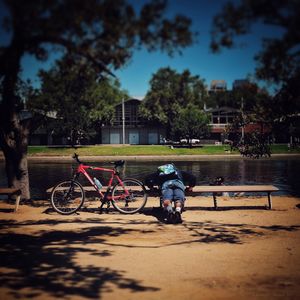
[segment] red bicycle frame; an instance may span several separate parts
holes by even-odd
[[[99,167],[95,167],[82,164],[79,164],[79,165],[76,171],[76,175],[74,175],[78,178],[79,174],[83,174],[95,189],[100,194],[102,199],[106,199],[108,196],[110,201],[112,199],[111,198],[108,194],[112,186],[114,178],[115,179],[120,183],[122,187],[124,187],[125,196],[128,196],[129,194],[117,172],[115,169],[111,169]],[[111,175],[109,181],[107,185],[107,189],[104,195],[101,190],[96,185],[91,177],[86,170],[88,170],[88,169],[96,171],[108,172],[112,174]],[[122,197],[120,196],[117,198],[119,199]]]

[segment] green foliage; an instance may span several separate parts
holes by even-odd
[[[129,97],[127,92],[121,89],[119,81],[114,79],[102,78],[101,80],[93,82],[86,92],[86,98],[91,102],[91,108],[89,112],[89,117],[92,123],[97,127],[101,126],[104,123],[112,123],[114,118],[115,110],[115,106],[121,103],[122,99],[126,99]]]
[[[22,1],[6,0],[5,3],[8,13],[3,22],[3,27],[11,36],[11,43],[1,47],[0,56],[0,81],[1,85],[0,112],[0,126],[5,132],[4,136],[12,136],[8,131],[25,130],[14,137],[24,137],[24,131],[28,132],[24,122],[20,128],[12,128],[12,124],[20,124],[14,120],[18,117],[16,113],[20,108],[20,97],[17,97],[17,80],[20,69],[21,60],[24,54],[30,54],[41,60],[47,60],[49,53],[55,51],[64,53],[84,69],[84,65],[90,65],[95,74],[108,74],[113,75],[112,71],[119,68],[128,62],[132,56],[134,49],[142,46],[152,51],[159,49],[171,55],[192,44],[194,39],[194,34],[190,29],[191,22],[186,16],[176,15],[172,18],[165,18],[164,15],[167,3],[163,0],[153,0],[141,7],[140,11],[136,11],[133,5],[124,0],[92,0],[88,1],[44,0],[37,1],[33,0]],[[52,87],[44,83],[43,92],[49,95],[54,91],[57,98],[64,99],[58,112],[65,122],[66,126],[72,127],[72,121],[65,117],[67,113],[75,110],[82,118],[75,123],[85,128],[89,125],[84,120],[88,116],[98,124],[104,121],[109,122],[112,110],[110,104],[96,103],[91,107],[97,107],[99,111],[92,110],[89,115],[84,108],[91,104],[86,101],[85,97],[81,92],[88,84],[85,79],[79,80],[79,69],[74,72],[75,80],[70,73],[68,80],[70,86],[58,89],[61,85],[62,77],[58,80],[52,77]],[[39,109],[46,110],[47,102],[43,100],[41,95]],[[0,138],[0,144],[5,148],[6,141]],[[91,94],[97,94],[97,88],[93,88]],[[49,75],[41,73],[45,81]],[[101,92],[105,93],[105,87],[101,86]],[[98,95],[90,95],[92,99],[96,99]],[[110,98],[114,95],[105,95],[106,99]],[[51,90],[57,85],[56,91]],[[57,110],[53,105],[52,110]]]
[[[234,88],[233,90],[227,91],[221,91],[210,93],[207,99],[207,105],[210,107],[221,107],[225,106],[237,109],[241,109],[242,106],[245,111],[255,111],[255,106],[263,100],[271,101],[270,97],[267,91],[263,89],[260,89],[256,83],[247,80],[239,87]]]
[[[300,73],[299,71],[299,76],[291,79],[283,85],[281,90],[274,98],[273,103],[273,107],[275,107],[274,113],[275,125],[278,133],[289,133],[292,138],[292,144],[296,140],[300,141],[300,87],[299,83]],[[294,130],[290,130],[291,127]]]
[[[236,107],[236,103],[232,97],[230,97],[230,93],[227,91],[218,91],[220,92],[216,92],[212,93],[209,95],[206,103],[207,107],[213,108],[218,107],[228,106],[229,107]]]
[[[270,120],[273,116],[273,126],[276,135],[280,135],[282,131],[287,132],[287,128],[291,127],[296,127],[296,132],[300,132],[299,126],[300,98],[299,100],[300,91],[299,87],[300,69],[300,53],[299,49],[300,43],[299,24],[300,16],[300,1],[294,0],[286,0],[288,1],[276,0],[271,1],[265,0],[251,0],[237,2],[229,1],[224,7],[222,12],[216,16],[214,20],[212,42],[211,46],[213,50],[217,51],[222,47],[233,47],[236,36],[250,32],[251,25],[258,23],[263,23],[274,28],[277,34],[272,36],[267,36],[263,39],[262,50],[256,55],[257,65],[256,74],[259,79],[266,80],[276,85],[277,93],[272,101],[268,103],[261,101],[256,101],[256,113],[261,120],[265,119]],[[300,135],[295,132],[293,138],[299,139]],[[260,113],[264,105],[264,112]]]
[[[18,103],[19,99],[16,95],[17,81],[21,66],[21,60],[25,54],[29,54],[40,60],[46,60],[49,53],[58,50],[71,57],[76,57],[76,61],[91,63],[95,72],[99,74],[107,73],[113,75],[111,70],[120,68],[130,59],[135,48],[143,46],[151,50],[161,49],[170,54],[192,44],[194,38],[190,28],[190,20],[183,16],[178,15],[171,19],[165,18],[164,13],[166,6],[166,0],[154,0],[142,6],[140,12],[136,13],[132,5],[125,0],[91,0],[87,1],[75,0],[28,0],[24,1],[12,0],[7,0],[3,2],[7,9],[7,15],[2,14],[1,22],[3,29],[9,32],[11,39],[8,45],[1,44],[0,55],[0,82],[1,86],[0,111],[0,147],[4,151],[8,181],[9,186],[22,187],[22,197],[30,199],[27,162],[26,156],[30,127],[37,121],[33,119],[21,120],[18,111],[19,107]],[[71,98],[67,100],[67,95],[60,95],[71,105],[64,108],[68,111],[72,106],[83,118],[86,113],[80,102],[73,106]],[[67,91],[74,95],[76,90],[82,90],[86,83],[83,77],[83,83],[78,86],[70,85]],[[80,97],[80,101],[84,101],[84,98]],[[62,90],[56,93],[61,94]]]
[[[138,15],[132,5],[124,0],[116,0],[64,1],[54,0],[50,1],[44,0],[39,1],[31,0],[24,1],[8,0],[4,2],[9,10],[9,16],[5,21],[5,28],[12,33],[15,43],[1,52],[1,63],[5,63],[2,69],[9,63],[2,60],[5,57],[10,57],[9,48],[19,46],[20,58],[25,52],[29,53],[42,60],[46,60],[50,50],[65,50],[69,53],[73,53],[80,57],[92,62],[99,72],[104,71],[110,73],[109,67],[118,68],[125,64],[132,55],[134,48],[142,45],[151,50],[161,49],[171,54],[175,51],[187,46],[193,42],[193,34],[190,30],[190,20],[182,15],[176,15],[173,19],[163,18],[167,2],[163,0],[150,1],[143,6]],[[60,46],[51,49],[48,44]]]
[[[188,70],[183,71],[182,73],[178,73],[174,70],[170,68],[161,68],[155,73],[150,81],[150,89],[146,95],[145,99],[141,105],[139,112],[144,118],[151,122],[159,123],[166,126],[169,134],[171,133],[171,129],[176,122],[179,115],[180,110],[187,107],[190,103],[198,107],[203,107],[206,98],[206,94],[204,81],[198,76],[192,76]]]
[[[271,156],[271,146],[270,141],[268,135],[258,132],[252,132],[245,134],[244,142],[243,140],[241,143],[235,143],[232,145],[232,149],[235,149],[239,151],[242,156],[252,158],[269,157]]]
[[[72,145],[79,144],[81,139],[88,134],[89,130],[101,126],[103,122],[111,122],[113,118],[114,114],[115,105],[121,102],[122,98],[127,97],[126,93],[120,89],[120,84],[115,80],[111,80],[103,78],[98,80],[96,72],[87,64],[80,64],[73,61],[69,57],[65,57],[64,59],[58,62],[56,66],[47,72],[41,70],[40,75],[42,86],[39,95],[30,99],[28,106],[31,110],[47,116],[54,117],[49,123],[49,118],[45,119],[45,125],[47,129],[68,137]]]
[[[277,83],[284,82],[289,78],[295,77],[299,72],[299,58],[300,60],[299,45],[300,40],[299,29],[300,2],[296,0],[287,0],[289,1],[275,0],[271,1],[267,0],[255,0],[245,1],[238,2],[230,1],[223,7],[223,11],[214,18],[211,48],[216,51],[223,47],[233,47],[235,37],[250,32],[251,25],[260,22],[273,27],[278,32],[278,36],[274,37],[267,36],[264,40],[262,51],[256,57],[258,63],[257,74],[259,78],[270,80]]]
[[[173,136],[179,139],[184,138],[188,141],[193,138],[199,138],[199,139],[208,134],[209,130],[208,126],[210,119],[208,115],[202,110],[194,104],[190,103],[184,108],[180,108],[178,111],[178,115],[175,122],[173,122],[171,132]]]

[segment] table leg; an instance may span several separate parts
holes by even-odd
[[[272,198],[271,200],[271,194],[272,193],[268,192],[268,209],[272,209],[272,200],[271,202]]]
[[[20,201],[21,195],[17,195],[16,198],[15,208],[15,212],[19,211],[18,210]]]
[[[214,207],[216,211],[217,209],[217,198],[215,194],[213,194]]]

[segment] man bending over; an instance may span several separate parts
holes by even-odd
[[[192,187],[194,187],[196,183],[196,177],[193,175],[184,171],[181,171],[174,166],[174,164],[167,164],[158,167],[156,172],[148,175],[145,179],[145,183],[149,188],[153,188],[154,186],[158,186],[161,191],[161,200],[166,220],[169,223],[174,223],[174,224],[182,222],[181,215],[184,204],[185,198],[185,190],[192,191]],[[172,203],[174,203],[174,210],[172,204]]]

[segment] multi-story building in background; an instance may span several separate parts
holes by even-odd
[[[112,125],[104,125],[101,130],[101,134],[102,138],[101,143],[104,144],[161,144],[163,139],[166,135],[165,127],[158,125],[148,124],[139,116],[138,112],[138,108],[142,100],[138,99],[129,99],[122,104],[116,105],[115,115],[115,119]]]
[[[233,82],[232,89],[232,90],[241,89],[248,85],[249,85],[250,81],[249,83],[249,80],[245,79],[238,79],[240,80],[236,80]]]
[[[227,91],[227,84],[225,80],[212,80],[210,86],[210,88],[209,93],[218,92],[222,92]]]

